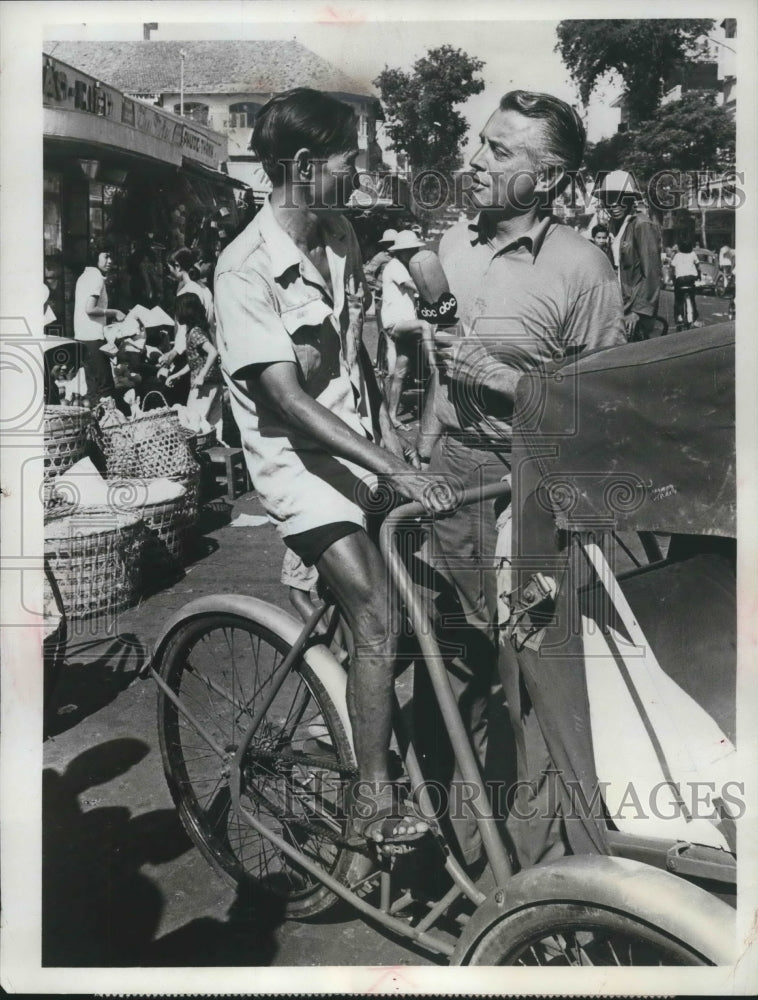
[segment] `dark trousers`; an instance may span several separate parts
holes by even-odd
[[[685,277],[675,278],[674,285],[674,309],[677,322],[681,322],[685,317],[685,299],[689,297],[692,304],[692,315],[693,321],[697,320],[699,316],[696,303],[695,284],[696,280],[694,276],[683,276]]]
[[[488,727],[494,721],[491,714],[499,712],[498,727],[508,726],[496,673],[497,643],[494,626],[497,608],[494,557],[496,533],[493,501],[462,508],[454,515],[436,520],[432,535],[417,559],[417,580],[430,603],[430,613],[454,695],[486,781],[491,769],[487,765]],[[450,809],[449,822],[465,862],[475,861],[481,852],[481,841],[454,758],[452,748],[423,663],[414,670],[413,720],[415,741],[426,779],[437,783],[448,792]],[[467,447],[446,433],[434,445],[428,471],[450,477],[467,488],[499,482],[510,470],[496,454]],[[492,773],[493,780],[500,780],[502,774]]]
[[[498,667],[510,718],[515,745],[516,775],[515,791],[511,802],[506,828],[521,868],[526,868],[541,862],[555,861],[569,852],[564,822],[558,809],[558,792],[555,769],[519,666],[517,655],[505,635],[501,633],[501,645]]]
[[[87,396],[92,405],[96,405],[102,397],[113,395],[114,386],[110,356],[99,349],[106,344],[104,339],[96,341],[81,341],[83,364],[87,386]]]

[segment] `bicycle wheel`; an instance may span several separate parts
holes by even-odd
[[[723,272],[719,272],[714,283],[714,292],[716,296],[720,298],[724,296],[726,289],[726,278]]]
[[[708,958],[659,928],[627,914],[604,907],[579,903],[549,901],[530,905],[507,916],[488,930],[470,954],[468,965],[543,966],[672,966],[713,964]]]
[[[213,613],[189,621],[178,630],[165,649],[159,669],[161,677],[225,754],[223,759],[159,689],[158,718],[161,752],[169,788],[188,834],[217,872],[232,884],[250,878],[287,900],[287,916],[308,918],[327,911],[338,900],[319,880],[299,867],[233,811],[230,787],[232,759],[251,721],[269,691],[272,677],[291,647],[286,641],[259,623],[235,615]],[[345,830],[344,794],[347,781],[355,775],[355,759],[341,719],[331,699],[307,663],[300,661],[286,678],[243,755],[240,804],[343,884],[353,884],[370,871],[370,858],[342,846]]]

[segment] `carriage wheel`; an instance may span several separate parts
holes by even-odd
[[[478,965],[535,966],[672,966],[713,964],[708,958],[653,924],[606,907],[577,903],[548,901],[529,905],[503,918],[488,930],[469,955],[467,964]]]

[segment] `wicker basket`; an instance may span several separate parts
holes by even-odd
[[[157,569],[172,568],[183,560],[190,530],[193,524],[192,499],[183,481],[184,490],[181,495],[169,500],[146,503],[142,492],[147,486],[146,481],[128,480],[117,480],[112,483],[111,508],[119,513],[139,515],[144,523],[142,561],[143,570],[153,572]],[[198,506],[195,494],[195,512]]]
[[[193,471],[187,476],[172,476],[168,477],[171,481],[179,483],[185,488],[186,500],[186,515],[189,529],[196,523],[199,517],[200,505],[201,468],[198,464]]]
[[[47,405],[45,409],[45,428],[44,481],[47,485],[50,480],[66,471],[85,455],[89,430],[92,422],[92,413],[88,408],[56,405]]]
[[[214,428],[205,433],[195,432],[185,428],[190,448],[195,455],[212,447],[217,444],[216,432]]]
[[[195,470],[196,464],[184,430],[175,411],[167,408],[153,410],[120,424],[98,428],[97,433],[100,446],[105,456],[108,478],[153,478],[188,475]]]
[[[45,557],[57,583],[67,617],[74,619],[112,614],[133,604],[139,594],[142,523],[139,514],[114,512],[111,508],[73,508],[63,507],[61,513],[46,517],[44,547]]]

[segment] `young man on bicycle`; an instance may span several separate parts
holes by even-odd
[[[363,311],[368,302],[357,237],[341,213],[352,190],[358,146],[353,110],[337,100],[312,89],[298,88],[272,98],[258,114],[251,142],[274,186],[265,205],[244,231],[221,253],[215,273],[218,348],[250,475],[260,498],[287,545],[308,566],[314,566],[335,597],[351,631],[356,649],[348,677],[348,706],[362,785],[359,800],[372,806],[354,822],[356,836],[393,842],[418,839],[429,827],[409,806],[395,802],[388,770],[396,631],[386,569],[378,549],[367,533],[364,507],[378,476],[405,497],[422,502],[430,512],[442,512],[454,504],[443,481],[418,472],[403,461],[402,448],[382,406],[379,418],[385,447],[375,444],[365,416],[366,389],[362,339]]]
[[[679,249],[673,257],[671,262],[674,278],[674,307],[677,330],[688,329],[692,326],[700,326],[699,317],[696,301],[695,286],[700,274],[699,262],[690,242],[682,241]]]

